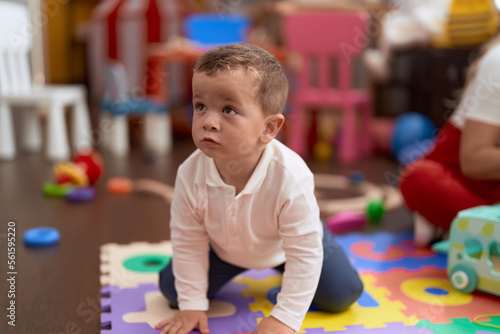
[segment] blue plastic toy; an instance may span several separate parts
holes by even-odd
[[[393,133],[391,139],[391,150],[395,157],[398,157],[403,148],[409,145],[414,145],[418,143],[428,146],[426,143],[432,142],[435,136],[436,128],[432,121],[426,116],[417,112],[407,112],[397,117],[394,123]]]
[[[202,14],[191,14],[184,20],[183,24],[185,36],[189,39],[198,43],[204,48],[209,49],[218,46],[244,42],[248,42],[248,37],[251,21],[247,16],[241,14],[231,13],[204,13]]]
[[[84,188],[75,188],[70,191],[66,193],[65,197],[67,201],[75,203],[82,202],[86,202],[90,201],[94,199],[96,195],[95,189],[92,187],[88,187]]]
[[[26,231],[23,235],[23,239],[24,243],[28,246],[47,246],[52,245],[58,243],[60,239],[60,235],[58,230],[54,228],[50,227],[36,227],[38,228],[33,228]]]
[[[349,173],[349,179],[352,184],[360,184],[364,182],[366,178],[365,177],[364,173],[358,170],[354,170]]]

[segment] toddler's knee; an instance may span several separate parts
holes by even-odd
[[[417,161],[404,167],[401,171],[398,181],[400,189],[413,188],[416,183],[417,185],[419,180],[425,173],[425,166],[422,165],[425,164],[421,161]]]
[[[364,289],[362,281],[357,277],[349,282],[349,286],[342,287],[342,289],[337,289],[337,293],[331,296],[327,299],[320,299],[313,302],[312,306],[320,310],[332,313],[337,313],[342,312],[348,309],[361,295]]]
[[[357,281],[353,282],[353,285],[347,294],[341,299],[337,302],[330,306],[330,312],[335,313],[342,312],[348,309],[351,305],[355,303],[356,301],[361,295],[363,291],[363,283],[358,279]]]
[[[428,184],[429,180],[433,180],[442,178],[444,166],[439,163],[430,160],[422,159],[414,162],[404,167],[401,172],[398,181],[400,189],[402,190],[412,189],[421,185]]]
[[[418,210],[422,204],[422,200],[433,194],[439,186],[443,177],[443,167],[439,164],[433,161],[423,159],[406,166],[402,171],[399,180],[399,187],[407,205],[412,210]]]

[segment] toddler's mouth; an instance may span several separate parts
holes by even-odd
[[[215,146],[213,145],[218,145],[218,143],[212,139],[208,137],[204,137],[206,138],[203,138],[202,142],[204,145]]]

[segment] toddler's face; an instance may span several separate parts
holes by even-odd
[[[208,156],[217,160],[226,162],[235,161],[241,162],[248,158],[261,153],[259,139],[264,129],[265,119],[262,109],[255,99],[255,79],[243,69],[228,71],[223,71],[210,76],[205,73],[195,73],[192,80],[193,90],[193,102],[194,110],[192,128],[192,134],[195,145]]]

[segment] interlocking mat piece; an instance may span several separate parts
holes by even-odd
[[[445,269],[447,264],[447,259],[445,254],[435,253],[429,248],[417,248],[412,243],[412,231],[405,231],[395,234],[387,232],[378,232],[370,234],[358,233],[354,233],[338,236],[337,241],[346,251],[354,266],[360,271],[368,270],[378,272],[382,272],[398,268],[402,268],[410,270],[417,270],[423,267],[431,266],[439,268]]]
[[[370,300],[374,301],[374,303],[364,303],[360,302],[361,298],[350,308],[345,312],[334,314],[316,311],[309,311],[303,323],[301,334],[308,328],[321,328],[325,330],[333,331],[346,330],[348,325],[361,325],[367,328],[386,327],[386,323],[395,322],[402,322],[407,325],[414,325],[420,320],[416,317],[406,315],[401,311],[406,307],[398,301],[391,301],[385,297],[389,294],[388,290],[381,288],[377,288],[372,284],[375,279],[373,276],[361,274],[361,278],[365,287],[365,293]],[[270,272],[270,276],[257,278],[244,275],[236,278],[236,282],[248,287],[248,289],[242,291],[243,295],[254,298],[255,302],[250,304],[251,311],[260,311],[264,316],[268,316],[272,310],[273,306],[272,302],[268,299],[269,291],[280,285],[281,280],[281,276]]]
[[[138,242],[122,245],[112,243],[101,246],[101,285],[112,285],[120,287],[132,287],[142,283],[152,283],[157,282],[158,277],[158,273],[164,266],[170,262],[172,251],[171,242],[165,240],[165,242],[153,244],[144,242]]]
[[[102,329],[101,334],[139,334],[159,333],[160,331],[152,328],[155,324],[173,315],[176,311],[171,309],[156,284],[142,284],[135,287],[122,288],[114,286],[110,286],[102,288],[103,297],[101,299],[101,324],[103,328],[111,325],[111,329]],[[230,334],[252,330],[257,326],[257,319],[264,317],[261,313],[251,312],[248,306],[254,300],[242,296],[240,292],[241,288],[234,282],[230,282],[222,288],[211,303],[207,315],[209,319],[209,326],[212,333]]]
[[[431,329],[434,334],[487,334],[500,333],[500,330],[489,327],[476,324],[472,322],[467,319],[452,319],[452,323],[442,324],[433,324],[428,320],[420,321],[417,325],[417,327],[422,328],[427,328]],[[500,319],[496,318],[490,323],[500,326]]]
[[[311,310],[307,314],[300,332],[308,334],[333,333],[346,334],[354,333],[381,334],[483,334],[500,333],[499,329],[474,324],[473,318],[480,315],[500,313],[500,298],[480,292],[461,294],[452,289],[446,275],[446,255],[434,253],[429,249],[418,249],[411,244],[412,232],[392,233],[378,232],[370,234],[355,233],[337,236],[338,243],[343,247],[351,262],[357,268],[365,288],[360,298],[345,312],[333,314]],[[156,244],[136,243],[125,245],[108,244],[101,248],[102,273],[101,280],[103,284],[113,284],[103,289],[101,321],[104,327],[101,334],[160,333],[151,326],[175,313],[157,288],[158,273],[170,260],[172,253],[170,242]],[[281,275],[274,269],[259,271],[246,271],[223,287],[211,304],[209,315],[209,325],[211,333],[220,334],[252,333],[260,320],[271,313],[281,282]],[[491,324],[500,325],[500,318],[491,318]]]
[[[407,271],[400,269],[395,269],[388,272],[373,274],[377,281],[373,284],[391,291],[387,298],[401,302],[407,307],[403,312],[407,315],[414,315],[421,319],[429,320],[434,323],[451,323],[453,318],[467,318],[472,321],[477,316],[500,311],[500,300],[496,297],[484,293],[478,292],[471,294],[465,294],[455,291],[449,281],[445,270],[430,267],[415,271]]]
[[[341,333],[350,334],[434,334],[431,330],[427,328],[419,328],[415,326],[407,326],[403,324],[399,323],[388,323],[385,327],[381,328],[366,328],[360,325],[352,326],[346,326],[346,331],[326,331],[321,328],[315,328],[307,329],[306,332],[308,334],[328,334],[332,333],[343,334]]]

